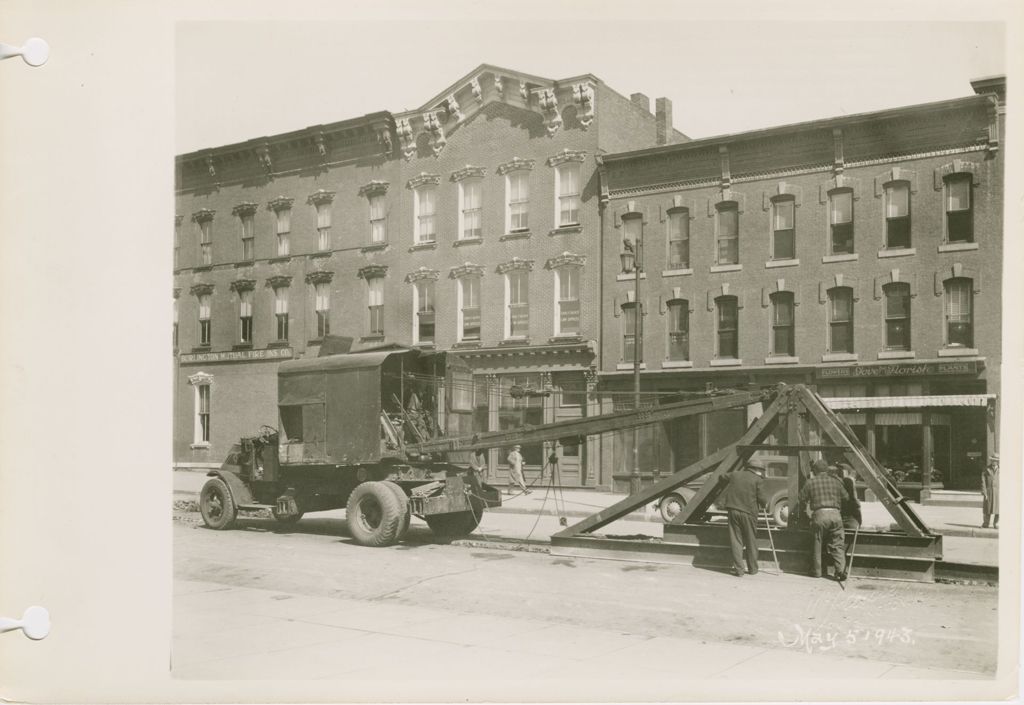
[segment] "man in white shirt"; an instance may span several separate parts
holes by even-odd
[[[523,457],[520,452],[521,445],[514,445],[507,457],[507,461],[509,465],[509,473],[510,481],[519,487],[523,494],[531,494],[525,483],[523,473]],[[511,494],[511,487],[507,490]]]

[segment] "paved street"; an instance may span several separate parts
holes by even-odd
[[[305,678],[388,679],[399,662],[406,678],[454,679],[473,683],[465,697],[509,699],[516,688],[494,692],[494,683],[572,678],[607,684],[609,694],[622,678],[664,684],[663,697],[678,696],[680,681],[696,677],[722,679],[808,677],[967,679],[991,677],[996,665],[996,588],[855,579],[842,591],[836,582],[765,573],[738,579],[723,573],[693,568],[552,557],[546,553],[434,544],[427,528],[416,519],[405,544],[387,549],[363,549],[349,540],[341,511],[306,518],[291,532],[278,531],[273,519],[243,519],[238,530],[217,533],[195,524],[198,515],[179,513],[175,528],[175,582],[173,672],[179,678]],[[498,535],[510,521],[526,522],[527,531],[536,516],[489,513],[480,531]],[[643,522],[621,522],[626,530]]]

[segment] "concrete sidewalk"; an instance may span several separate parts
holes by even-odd
[[[558,691],[576,698],[674,699],[695,680],[798,679],[814,692],[834,679],[902,679],[963,680],[989,677],[974,672],[923,668],[779,646],[774,648],[737,643],[716,643],[670,636],[652,636],[523,618],[458,612],[404,604],[311,596],[189,580],[176,580],[172,674],[177,679],[344,679],[353,696],[366,684],[379,702],[399,697],[419,680],[458,692],[458,699],[528,699],[538,683],[548,686],[571,679],[580,692]],[[395,679],[396,664],[401,664],[401,678]]]
[[[502,496],[503,506],[489,511],[504,513],[531,514],[549,513],[574,519],[587,517],[624,499],[627,495],[587,489],[555,489],[538,483],[533,486],[530,495],[515,494]],[[998,530],[981,528],[981,511],[976,508],[923,505],[914,503],[912,507],[933,532],[946,536],[991,539],[998,538]],[[204,472],[174,471],[174,492],[176,499],[196,498],[207,478]],[[863,502],[862,509],[865,529],[886,530],[894,522],[881,502]],[[662,523],[660,516],[652,502],[644,511],[636,511],[625,517],[630,521],[648,521]]]

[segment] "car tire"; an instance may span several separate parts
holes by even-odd
[[[782,528],[787,528],[789,517],[789,505],[787,497],[781,497],[774,502],[771,512],[773,520],[777,527]]]
[[[391,481],[383,481],[382,484],[388,487],[395,496],[399,503],[402,517],[395,540],[396,542],[401,540],[407,532],[410,524],[411,516],[409,503],[409,499],[402,487],[396,483]]]
[[[402,508],[396,495],[384,482],[368,481],[357,486],[350,495],[346,509],[346,519],[350,533],[357,543],[371,547],[382,547],[391,545],[396,542],[396,537],[402,522]]]
[[[663,496],[659,502],[658,509],[664,522],[669,523],[680,513],[687,503],[686,499],[680,494],[676,492],[672,492]]]
[[[234,523],[237,517],[237,507],[226,482],[221,477],[214,477],[207,481],[201,489],[199,505],[204,524],[211,529],[220,530],[229,529]]]

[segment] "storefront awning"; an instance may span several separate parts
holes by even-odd
[[[878,409],[931,408],[940,407],[986,407],[989,402],[997,399],[995,394],[976,394],[974,395],[938,395],[914,396],[847,397],[825,398],[824,402],[833,410]]]

